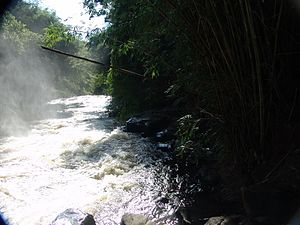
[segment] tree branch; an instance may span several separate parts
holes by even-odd
[[[119,71],[125,73],[138,76],[141,77],[145,77],[145,76],[139,73],[129,70],[122,68],[115,67],[107,65],[101,62],[91,59],[75,55],[68,53],[55,49],[50,48],[43,46],[40,47],[46,50],[50,51],[63,55],[86,61],[97,64],[103,67],[108,69],[111,68]]]

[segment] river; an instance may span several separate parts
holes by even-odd
[[[174,213],[176,209],[181,203],[177,189],[180,185],[170,186],[168,168],[164,163],[168,155],[155,149],[154,145],[147,139],[137,135],[123,132],[117,125],[115,121],[107,116],[106,107],[110,101],[110,96],[79,96],[75,97],[54,100],[49,103],[49,108],[54,108],[56,112],[48,118],[31,123],[29,131],[24,135],[4,137],[0,138],[0,210],[9,220],[11,225],[48,225],[60,213],[69,208],[76,208],[94,215],[97,224],[119,224],[122,216],[125,212],[146,214],[155,220],[171,225],[177,223]],[[180,183],[178,176],[175,180]]]

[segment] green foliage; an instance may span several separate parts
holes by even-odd
[[[93,94],[109,94],[108,85],[106,77],[102,74],[99,76],[94,76],[93,79],[92,83],[93,85],[92,90],[93,88]]]
[[[186,165],[194,167],[201,167],[206,160],[215,158],[221,149],[221,145],[218,141],[218,135],[214,127],[214,123],[210,122],[210,118],[205,117],[196,119],[191,115],[188,114],[182,117],[177,121],[178,123],[177,135],[178,137],[176,145],[176,151],[177,155],[182,162]]]
[[[36,43],[40,42],[41,38],[38,34],[32,32],[28,29],[26,25],[19,21],[10,13],[6,13],[3,20],[2,27],[1,38],[11,45],[11,49],[19,54],[24,53],[24,50],[25,51],[31,47]]]
[[[253,185],[262,181],[266,175],[271,169],[292,147],[287,138],[283,140],[284,133],[278,130],[278,125],[294,127],[288,119],[288,114],[283,113],[282,108],[286,105],[274,96],[286,96],[286,89],[277,85],[284,73],[286,84],[293,86],[291,79],[292,74],[283,71],[286,66],[279,62],[283,59],[278,58],[277,51],[285,51],[286,46],[283,41],[283,32],[280,28],[283,23],[281,17],[285,16],[284,20],[289,20],[289,16],[283,11],[288,9],[288,5],[282,1],[262,4],[246,1],[235,4],[230,1],[203,1],[207,4],[193,6],[186,4],[175,6],[184,21],[188,24],[186,32],[190,34],[190,45],[200,53],[197,57],[202,64],[202,71],[207,71],[210,77],[205,76],[206,73],[198,74],[199,91],[191,85],[188,89],[203,96],[200,105],[213,116],[221,119],[221,124],[224,150],[223,154],[225,165],[231,172],[226,171],[232,177],[236,176],[235,181],[229,180],[233,183],[237,181],[238,185]],[[196,26],[195,21],[190,17],[186,17],[181,9],[186,7],[197,18],[207,18]],[[280,147],[275,145],[279,137],[285,145]],[[197,66],[193,71],[191,81],[196,73]],[[294,111],[290,107],[287,111]],[[291,142],[296,143],[296,138]],[[275,65],[276,60],[279,64]]]
[[[110,82],[114,103],[121,114],[171,104],[175,105],[187,114],[193,115],[193,119],[186,118],[179,129],[179,154],[187,156],[201,152],[203,140],[217,140],[222,149],[220,156],[221,171],[232,192],[239,192],[241,186],[255,185],[265,180],[280,179],[284,177],[279,169],[274,173],[270,173],[286,155],[292,155],[299,146],[299,142],[296,137],[299,132],[299,100],[298,93],[299,79],[294,83],[296,76],[300,72],[297,68],[298,54],[290,54],[300,51],[299,42],[298,16],[293,3],[284,0],[272,1],[247,0],[243,1],[208,0],[194,1],[169,0],[165,1],[143,1],[139,0],[119,1],[114,0],[97,2],[86,0],[85,4],[93,15],[106,14],[109,24],[101,38],[110,50],[110,63],[113,68],[123,67],[145,75],[144,79],[129,77],[114,69],[110,73]],[[214,121],[213,132],[198,132],[196,128],[204,115]],[[300,167],[295,165],[295,171],[300,171]],[[212,141],[208,141],[212,147]],[[286,187],[292,185],[286,183]]]
[[[30,3],[20,0],[18,0],[16,5],[15,5],[11,11],[11,13],[15,16],[17,20],[22,21],[28,28],[30,30],[35,33],[42,34],[43,34],[43,30],[49,26],[51,24],[59,23],[60,19],[55,15],[55,12],[51,12],[47,10],[40,9],[37,3]]]
[[[96,38],[100,42],[106,45],[110,50],[110,63],[113,69],[109,74],[109,83],[111,92],[113,96],[113,100],[120,117],[125,117],[135,112],[152,108],[161,108],[168,100],[164,94],[169,85],[170,78],[174,68],[170,66],[161,53],[162,47],[166,50],[172,47],[167,40],[161,41],[161,38],[167,39],[165,32],[164,25],[153,10],[152,5],[146,2],[137,0],[127,1],[128,2],[114,1],[101,1],[101,8],[90,1],[85,1],[86,6],[96,15],[95,9],[100,8],[99,14],[106,13],[107,18],[112,24]],[[133,75],[121,73],[117,68],[124,68],[145,75],[145,78],[135,77]],[[90,40],[95,43],[95,38]],[[156,27],[152,26],[155,24],[159,25]]]
[[[90,94],[94,92],[94,77],[97,76],[96,67],[90,63],[76,59],[64,57],[65,56],[55,55],[53,59],[56,65],[54,66],[59,66],[61,73],[57,74],[55,83],[56,83],[59,90],[64,91],[64,95],[68,96],[71,95],[86,94]],[[84,41],[81,40],[71,32],[71,29],[65,25],[60,23],[54,23],[56,24],[51,24],[46,28],[44,29],[43,40],[43,44],[48,47],[57,49],[73,54],[78,55],[89,58],[91,54],[86,46]]]
[[[61,23],[59,18],[55,16],[55,13],[40,9],[36,4],[19,1],[10,12],[6,14],[3,20],[1,38],[5,40],[10,45],[10,49],[19,54],[27,55],[36,54],[40,55],[41,59],[49,71],[49,74],[52,74],[50,78],[53,82],[58,96],[68,96],[82,94],[89,94],[94,93],[97,87],[97,93],[100,93],[100,89],[104,91],[105,82],[101,83],[99,78],[102,74],[95,65],[84,61],[73,59],[42,50],[39,46],[44,45],[53,48],[59,49],[69,53],[86,57],[96,56],[95,51],[92,51],[86,44],[77,34],[73,33],[72,28]],[[95,50],[99,51],[102,47],[99,47]]]
[[[60,23],[56,23],[56,24],[51,23],[48,27],[44,29],[43,42],[43,44],[50,48],[55,46],[57,43],[62,42],[74,42],[75,40],[75,36],[70,33],[70,29],[69,29],[64,25]]]

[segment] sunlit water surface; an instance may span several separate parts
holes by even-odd
[[[0,210],[9,220],[12,225],[47,225],[60,213],[69,208],[76,208],[94,215],[97,224],[119,224],[121,217],[125,212],[146,214],[155,220],[167,224],[177,224],[173,214],[180,202],[176,195],[176,190],[169,189],[167,168],[161,163],[168,156],[156,149],[149,141],[137,135],[126,133],[120,130],[112,119],[108,118],[105,112],[111,97],[105,96],[80,96],[71,98],[55,100],[49,103],[58,112],[51,119],[47,119],[33,123],[30,131],[26,136],[8,137],[0,139]]]

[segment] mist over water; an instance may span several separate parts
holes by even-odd
[[[160,151],[147,139],[133,134],[125,133],[116,126],[115,121],[107,116],[106,108],[112,98],[106,96],[82,96],[55,99],[54,74],[59,74],[59,69],[35,42],[30,45],[21,53],[13,41],[3,39],[0,32],[0,210],[8,219],[11,225],[48,225],[60,213],[68,208],[77,208],[94,215],[97,225],[119,224],[123,213],[136,213],[148,215],[153,220],[168,225],[174,225],[178,223],[174,213],[181,204],[180,191],[181,178],[171,179],[169,168],[163,162],[169,158],[167,154]],[[170,180],[174,180],[171,186]]]
[[[0,136],[7,135],[16,135],[21,134],[26,131],[30,121],[44,117],[46,103],[52,98],[51,89],[52,91],[51,72],[42,60],[41,53],[35,48],[22,54],[18,54],[14,46],[11,46],[10,43],[4,40],[0,40]]]
[[[168,157],[165,153],[158,151],[148,140],[132,134],[125,133],[117,127],[115,121],[107,116],[106,108],[112,98],[106,96],[82,96],[55,99],[54,76],[58,69],[54,63],[49,63],[39,46],[33,46],[20,54],[10,41],[0,40],[0,210],[9,221],[11,225],[43,225],[50,224],[58,214],[69,208],[76,208],[89,213],[93,215],[98,225],[119,224],[123,213],[138,213],[148,215],[156,221],[160,221],[168,225],[176,224],[175,212],[180,204],[178,185],[170,192],[169,187],[168,169],[162,162]]]
[[[153,219],[167,225],[173,225],[178,224],[174,215],[176,210],[181,203],[179,193],[181,178],[173,179],[175,183],[171,188],[169,168],[162,162],[168,158],[167,154],[155,149],[149,140],[134,134],[126,133],[119,129],[115,121],[107,116],[106,107],[110,100],[109,96],[80,96],[71,98],[57,99],[50,102],[52,106],[61,105],[56,117],[38,121],[33,124],[28,134],[24,136],[0,138],[0,209],[9,220],[11,225],[48,225],[60,213],[69,208],[76,208],[94,215],[97,225],[120,224],[123,213],[136,213],[148,215]]]

